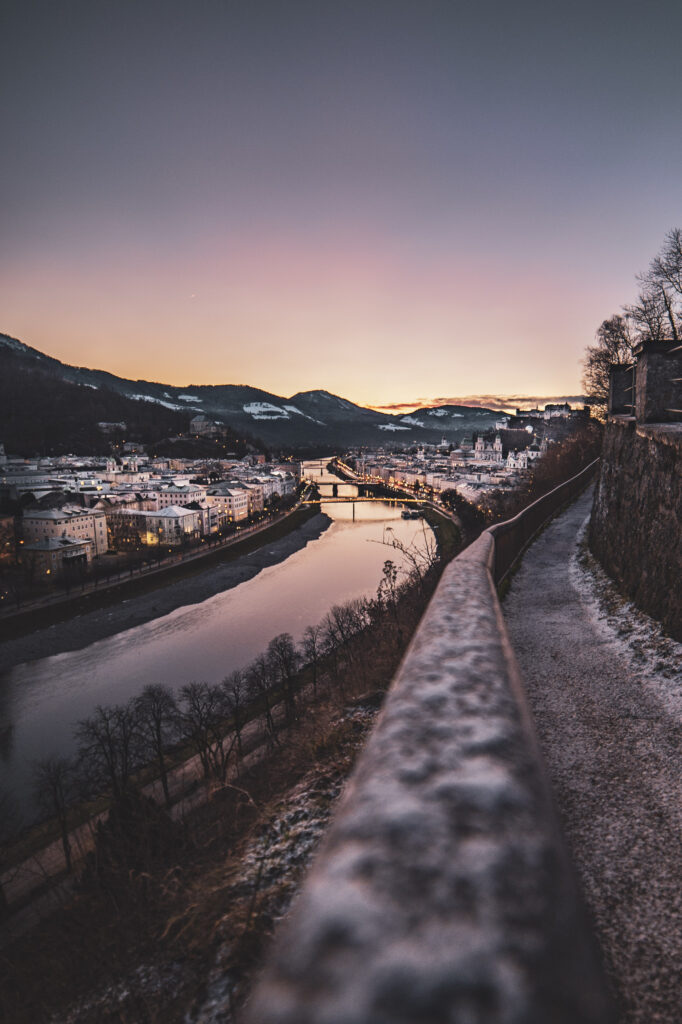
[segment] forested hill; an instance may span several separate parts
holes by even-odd
[[[465,435],[492,427],[500,414],[492,410],[453,405],[419,409],[408,415],[391,415],[358,405],[324,390],[299,392],[288,399],[248,385],[175,385],[121,378],[107,372],[67,365],[6,335],[0,334],[0,373],[1,381],[0,438],[7,450],[18,454],[105,451],[111,438],[96,424],[124,422],[126,439],[158,446],[163,438],[188,433],[190,420],[198,414],[223,425],[231,451],[250,440],[258,447],[302,449],[320,445],[328,450],[353,445],[411,444],[459,441]]]
[[[8,453],[24,456],[58,454],[107,454],[113,444],[129,440],[147,444],[151,452],[205,455],[211,454],[216,446],[212,441],[199,442],[176,439],[178,434],[187,434],[188,416],[186,412],[166,408],[146,401],[129,398],[113,390],[74,383],[63,379],[37,360],[28,359],[10,348],[0,345],[0,439]],[[246,440],[226,428],[225,447],[241,455],[246,449]],[[112,424],[103,430],[100,423]]]

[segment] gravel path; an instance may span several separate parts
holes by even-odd
[[[662,637],[656,625],[621,600],[578,543],[580,530],[590,513],[592,489],[544,531],[525,556],[502,608],[523,676],[562,822],[588,904],[591,909],[624,1024],[679,1024],[682,1020],[682,720],[682,646]]]

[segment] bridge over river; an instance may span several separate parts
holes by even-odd
[[[437,1024],[447,1022],[550,1024],[678,1024],[680,1018],[679,965],[682,960],[682,897],[679,890],[682,777],[678,745],[682,682],[673,662],[669,676],[643,671],[639,658],[598,618],[575,559],[579,529],[589,511],[594,465],[506,523],[490,529],[449,565],[403,662],[335,820],[279,940],[249,1009],[251,1024]],[[582,496],[538,535],[550,516],[582,492]],[[501,610],[495,586],[512,581]]]

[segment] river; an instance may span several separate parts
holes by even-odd
[[[405,560],[400,551],[384,546],[393,536],[404,545],[425,543],[423,522],[401,520],[399,508],[388,502],[341,504],[322,502],[322,510],[334,521],[322,535],[279,563],[264,569],[254,578],[196,604],[181,606],[168,614],[78,649],[18,665],[0,677],[0,706],[4,731],[0,752],[3,789],[31,816],[30,780],[32,760],[50,754],[73,754],[73,729],[76,722],[88,716],[98,704],[124,703],[149,683],[162,683],[176,690],[191,681],[218,682],[233,669],[245,666],[279,633],[288,632],[298,641],[306,627],[320,621],[332,605],[375,593],[386,558],[401,566]]]

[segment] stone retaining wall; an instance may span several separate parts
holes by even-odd
[[[590,548],[609,575],[619,584],[625,595],[651,616],[659,620],[674,638],[682,641],[682,424],[642,424],[629,417],[613,416],[606,426],[600,478],[596,489],[589,534]]]

